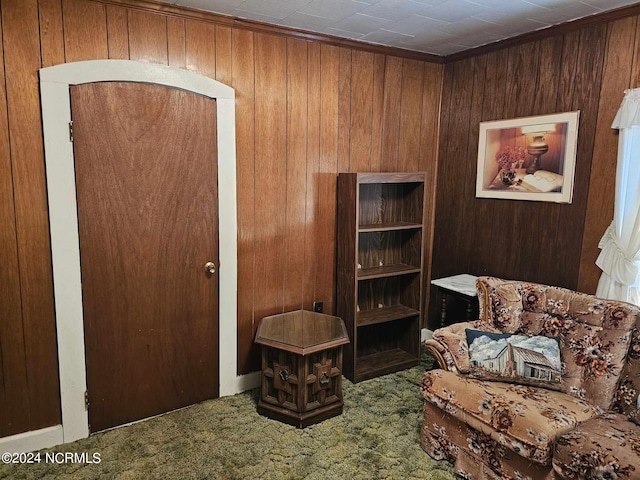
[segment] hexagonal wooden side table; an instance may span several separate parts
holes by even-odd
[[[262,388],[258,408],[260,414],[303,428],[331,417],[341,414],[343,409],[342,388],[342,346],[350,342],[341,318],[309,311],[300,310],[263,318],[257,330],[255,342],[262,345]]]

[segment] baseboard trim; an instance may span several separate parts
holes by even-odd
[[[231,384],[220,384],[220,397],[232,395],[261,386],[261,372],[257,371],[249,374],[237,376]]]
[[[19,453],[25,453],[52,447],[64,443],[62,424],[54,426],[32,431],[22,433],[2,438],[0,438],[0,452]]]
[[[23,453],[30,452],[52,447],[66,443],[64,440],[62,424],[54,426],[0,438],[0,453],[8,452],[11,453]],[[221,386],[220,397],[224,396],[233,395],[260,386],[261,382],[261,372],[254,372],[247,375],[237,376],[233,385]],[[132,423],[148,420],[147,418]]]

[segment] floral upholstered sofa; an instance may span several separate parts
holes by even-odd
[[[638,394],[640,390],[640,309],[632,305],[546,285],[481,277],[476,282],[480,303],[480,319],[474,322],[457,323],[437,330],[426,345],[441,367],[425,373],[420,387],[425,399],[421,440],[423,449],[433,457],[453,462],[455,472],[466,479],[640,479],[640,436]]]

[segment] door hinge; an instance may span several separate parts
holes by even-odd
[[[89,397],[88,390],[86,390],[84,394],[85,410],[88,411],[90,403],[89,401]]]
[[[69,124],[69,138],[70,142],[72,142],[74,141],[73,134],[73,121],[70,121]]]

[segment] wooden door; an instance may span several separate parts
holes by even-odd
[[[150,84],[119,82],[104,82],[71,86],[71,94],[79,231],[90,431],[94,432],[172,410],[218,396],[218,275],[205,272],[207,261],[218,265],[217,168],[215,100],[185,91]]]

